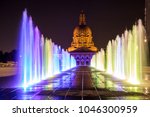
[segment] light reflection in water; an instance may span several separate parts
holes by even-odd
[[[113,80],[107,76],[103,75],[101,75],[101,72],[96,72],[98,73],[92,72],[91,75],[92,81],[94,85],[95,85],[99,92],[100,94],[102,90],[102,95],[104,95],[106,94],[106,99],[131,99],[135,100],[140,99],[149,99],[145,94],[149,94],[150,88],[148,87],[143,87],[136,85],[138,86],[128,84]],[[59,92],[67,92],[70,87],[77,86],[77,85],[73,84],[78,82],[72,82],[77,79],[76,78],[75,76],[78,75],[72,72],[68,72],[70,73],[63,73],[62,75],[58,75],[53,78],[42,82],[36,85],[29,88],[29,93],[30,91],[32,95],[32,92],[35,93],[40,90],[43,91],[51,92],[48,96],[49,96],[48,99],[64,99],[62,96],[52,95],[50,94],[54,94],[56,93],[52,93],[56,91],[57,92],[56,94]],[[44,99],[48,98],[43,96],[40,97],[38,96],[33,99]],[[91,89],[91,90],[95,89],[93,88],[94,86],[92,85]],[[25,96],[27,97],[25,98],[31,98],[29,97]],[[85,75],[85,77],[87,76],[89,75]],[[84,89],[85,91],[86,93],[86,89]],[[107,97],[107,95],[108,95],[110,96]],[[79,73],[78,74],[80,77]],[[72,91],[74,90],[73,88]],[[80,87],[80,84],[79,85]],[[58,89],[58,92],[57,91]]]
[[[99,88],[104,88],[108,89],[112,91],[120,91],[129,92],[140,93],[149,94],[150,90],[150,88],[146,87],[144,87],[137,85],[138,86],[128,84],[121,82],[116,82],[112,80],[111,79],[113,78],[109,78],[105,76],[98,73],[96,74],[93,73],[92,76],[93,81],[96,87]]]

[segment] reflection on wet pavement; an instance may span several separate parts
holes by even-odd
[[[40,83],[33,86],[27,88],[26,91],[20,88],[0,88],[0,99],[3,100],[65,100],[100,100],[104,100],[111,99],[109,100],[115,99],[120,100],[118,99],[126,100],[124,99],[133,100],[146,99],[150,99],[150,86],[146,85],[146,86],[141,85],[137,86],[132,86],[127,83],[117,80],[102,74],[101,72],[96,70],[97,69],[86,67],[77,67],[63,73],[47,80],[45,80]]]

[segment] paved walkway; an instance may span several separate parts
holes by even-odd
[[[0,99],[17,100],[24,100],[22,99],[29,100],[79,100],[95,100],[120,99],[150,99],[150,88],[146,89],[143,87],[132,86],[125,85],[119,81],[113,79],[106,76],[102,75],[102,73],[93,68],[82,66],[84,67],[80,67],[74,68],[54,77],[47,80],[45,80],[40,83],[28,88],[25,93],[24,89],[16,88],[0,88]]]

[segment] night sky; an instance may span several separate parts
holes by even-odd
[[[78,24],[78,18],[81,10],[84,10],[87,18],[87,25],[92,28],[93,36],[93,40],[98,48],[105,48],[109,40],[115,38],[117,34],[121,35],[126,28],[130,30],[132,26],[140,17],[144,22],[144,12],[145,0],[1,0],[0,3],[0,50],[5,51],[10,51],[17,48],[19,38],[19,31],[22,15],[23,10],[27,7],[28,14],[32,16],[34,24],[38,26],[41,32],[45,37],[52,38],[52,41],[66,49],[69,47],[72,41],[72,34],[74,29]]]

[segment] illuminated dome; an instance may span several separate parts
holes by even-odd
[[[92,32],[90,28],[91,27],[89,27],[85,25],[80,25],[76,27],[73,32],[73,36],[75,37],[79,37],[83,36],[87,37],[92,36]]]
[[[69,52],[77,50],[83,50],[81,49],[86,48],[86,50],[88,49],[90,51],[97,51],[97,49],[94,45],[93,41],[92,40],[93,36],[92,38],[92,32],[89,26],[86,25],[86,18],[84,12],[83,14],[83,10],[80,14],[79,19],[79,25],[75,27],[75,28],[73,32],[73,40],[71,44],[71,48],[70,46],[68,49]]]

